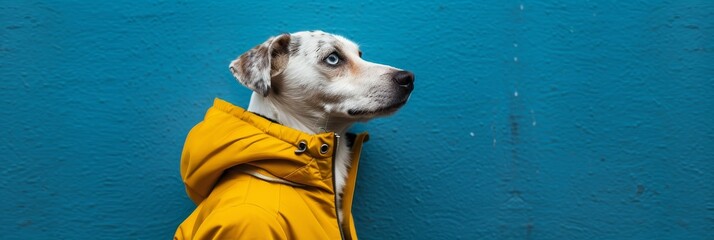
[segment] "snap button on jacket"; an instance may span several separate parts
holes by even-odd
[[[180,224],[173,239],[340,239],[357,240],[351,209],[357,171],[362,143],[368,139],[367,133],[359,134],[352,142],[351,165],[342,198],[342,212],[344,221],[340,227],[337,215],[335,200],[333,157],[338,136],[334,133],[308,134],[276,123],[219,99],[215,99],[213,107],[208,110],[204,119],[189,132],[183,149],[180,168],[187,194],[198,207]]]

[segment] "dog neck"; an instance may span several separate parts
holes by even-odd
[[[352,125],[352,121],[344,121],[341,119],[333,119],[330,121],[329,116],[319,116],[319,114],[312,116],[305,113],[309,111],[296,110],[293,105],[281,101],[274,98],[260,96],[259,94],[253,93],[249,104],[248,111],[256,113],[276,121],[285,126],[311,134],[327,132],[334,132],[340,136],[345,136],[347,130]],[[341,209],[341,196],[345,185],[349,167],[351,161],[350,157],[351,155],[350,150],[345,141],[339,141],[334,159],[335,171],[334,173],[337,198],[336,207],[341,211],[338,215],[341,223],[343,217]]]
[[[281,124],[309,134],[315,134],[327,132],[334,132],[340,136],[344,136],[353,123],[352,121],[344,121],[343,119],[331,118],[326,114],[311,113],[310,111],[304,111],[300,109],[295,109],[295,105],[278,100],[274,98],[260,96],[259,94],[253,93],[249,104],[248,111],[256,113],[276,121]]]

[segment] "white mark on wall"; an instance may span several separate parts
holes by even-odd
[[[535,118],[534,111],[533,109],[530,109],[531,116],[532,122],[532,126],[536,126],[537,122]]]
[[[493,147],[495,147],[497,142],[496,138],[495,137],[495,128],[494,124],[491,124],[491,131],[492,137]]]
[[[518,62],[518,57],[515,57],[513,58],[514,62]]]
[[[517,90],[515,91],[514,92],[514,96],[517,97],[519,96],[519,94]]]
[[[475,136],[475,133],[474,132],[470,132],[470,136],[473,137]]]
[[[518,46],[518,44],[517,43],[513,43],[513,45],[516,49]]]
[[[519,7],[522,12],[524,9],[524,5],[522,4],[520,4]]]

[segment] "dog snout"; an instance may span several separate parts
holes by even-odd
[[[414,80],[414,75],[412,72],[406,71],[398,71],[393,74],[392,79],[393,81],[401,87],[406,88],[411,91],[413,89],[414,85],[413,86]]]

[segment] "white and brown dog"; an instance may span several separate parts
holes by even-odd
[[[359,121],[366,121],[375,117],[390,115],[406,103],[414,87],[414,75],[410,72],[384,65],[366,61],[361,58],[362,54],[357,45],[344,37],[319,31],[306,31],[289,34],[284,34],[274,37],[246,52],[230,63],[229,68],[238,81],[254,91],[252,95],[248,110],[272,119],[286,126],[312,134],[327,132],[334,132],[343,136],[352,124]],[[335,162],[337,191],[341,193],[344,185],[350,161],[349,149],[343,141],[339,145]]]

